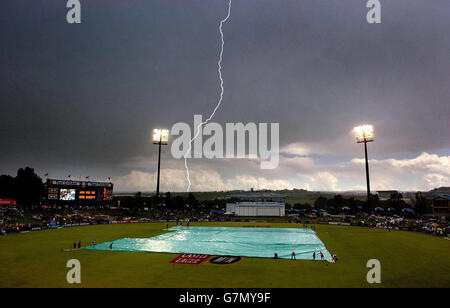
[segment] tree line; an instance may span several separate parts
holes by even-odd
[[[45,194],[45,187],[43,182],[41,178],[35,173],[33,168],[26,167],[18,169],[16,176],[14,177],[10,175],[0,175],[0,198],[11,198],[16,199],[18,204],[23,206],[38,205]]]
[[[331,198],[327,198],[323,196],[319,196],[315,201],[313,205],[306,203],[304,204],[298,203],[288,207],[291,208],[301,210],[322,209],[326,210],[333,209],[340,210],[346,207],[353,211],[360,209],[369,212],[374,210],[375,208],[380,207],[386,210],[389,208],[393,208],[396,212],[400,212],[403,208],[410,207],[403,199],[403,195],[398,192],[393,192],[388,200],[380,200],[378,195],[372,195],[370,202],[357,199],[353,197],[347,198],[342,197],[342,195],[335,195]],[[426,199],[423,193],[417,192],[415,196],[414,207],[415,212],[422,215],[431,212],[431,201]]]
[[[119,197],[114,198],[116,202],[120,200],[120,206],[127,208],[160,207],[172,210],[184,210],[188,209],[192,210],[203,209],[209,209],[220,208],[225,208],[226,203],[236,201],[233,199],[228,199],[226,200],[222,199],[204,200],[200,202],[191,191],[187,196],[183,196],[179,195],[173,196],[171,191],[161,195],[158,200],[155,196],[147,197],[143,197],[141,193],[137,192],[135,196]]]
[[[33,168],[26,167],[18,169],[16,176],[6,175],[0,175],[0,198],[12,198],[16,199],[18,204],[23,206],[38,205],[45,196],[45,187],[43,181],[35,172]],[[393,192],[389,200],[379,200],[378,195],[372,195],[370,202],[365,201],[353,198],[345,198],[340,195],[335,195],[331,198],[327,198],[323,196],[318,197],[313,204],[303,204],[297,203],[292,206],[287,203],[286,208],[302,209],[306,210],[317,209],[328,209],[333,208],[337,210],[347,207],[352,210],[361,209],[367,211],[371,211],[377,207],[381,207],[385,209],[393,207],[397,213],[408,206],[405,202],[401,193]],[[208,209],[219,208],[225,208],[226,202],[234,202],[237,200],[231,199],[225,200],[221,199],[211,200],[205,200],[200,203],[195,197],[193,193],[190,193],[185,197],[178,195],[173,197],[171,193],[167,192],[158,199],[155,196],[151,197],[143,197],[138,192],[135,197],[125,197],[115,198],[115,202],[120,200],[122,207],[131,208],[150,207],[164,204],[166,208],[175,210],[204,208]],[[415,212],[419,214],[429,213],[431,210],[431,202],[424,197],[422,193],[418,192],[415,197],[414,208]]]

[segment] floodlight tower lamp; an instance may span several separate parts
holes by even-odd
[[[374,140],[374,127],[371,125],[364,124],[366,125],[361,125],[354,128],[355,135],[356,137],[357,143],[364,143],[365,155],[365,167],[366,171],[367,193],[367,201],[369,204],[371,195],[370,191],[370,187],[369,166],[368,160],[367,143],[369,142],[373,142]]]
[[[158,153],[158,165],[157,180],[157,184],[156,195],[157,203],[159,200],[160,177],[161,152],[161,147],[162,145],[166,145],[168,144],[169,136],[169,130],[165,129],[154,129],[152,135],[152,140],[153,144],[157,144],[159,146]]]

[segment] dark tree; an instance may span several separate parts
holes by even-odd
[[[294,204],[294,209],[301,210],[309,210],[311,209],[311,205],[310,205],[307,203],[303,204],[297,203]]]
[[[370,198],[367,209],[368,212],[372,211],[377,207],[379,207],[383,205],[379,198],[379,195],[377,194],[372,194],[371,192]]]
[[[424,197],[422,193],[418,192],[415,195],[415,212],[421,215],[425,214],[430,210],[429,201]]]
[[[358,203],[355,199],[356,198],[352,197],[348,200],[348,208],[349,206],[352,211],[353,211],[357,209]]]
[[[187,205],[188,203],[191,208],[197,208],[198,206],[198,202],[194,195],[191,193],[189,193],[189,194],[186,201],[187,201]]]
[[[336,208],[339,209],[343,207],[345,205],[346,201],[341,195],[334,195],[333,199],[333,203]]]
[[[12,176],[6,175],[1,175],[0,178],[0,197],[5,198],[16,198],[16,189],[15,180]]]
[[[317,209],[324,209],[328,206],[328,202],[327,198],[321,196],[317,198],[314,203],[314,207]]]
[[[142,203],[140,198],[128,196],[124,197],[122,197],[120,198],[121,202],[121,208],[128,208],[132,209],[140,207]]]
[[[406,203],[404,202],[402,194],[397,192],[393,192],[395,193],[392,193],[388,203],[390,208],[391,207],[392,207],[396,209],[397,212],[406,206]]]
[[[398,202],[402,200],[403,198],[402,194],[398,192],[395,192],[391,194],[390,200],[394,202]]]
[[[15,179],[17,193],[16,194],[17,202],[22,205],[27,206],[34,204],[35,205],[39,204],[40,199],[45,193],[44,185],[41,178],[37,174],[36,175],[33,168],[27,167],[18,170],[17,175]]]
[[[184,198],[180,196],[176,196],[176,197],[171,199],[170,206],[172,208],[177,209],[181,209],[183,208],[185,203],[185,199]]]

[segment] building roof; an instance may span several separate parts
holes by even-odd
[[[251,207],[260,206],[265,207],[263,206],[274,207],[283,207],[286,205],[282,202],[236,202],[235,206],[240,207],[247,207],[245,206]]]
[[[433,200],[438,198],[442,198],[450,201],[450,195],[438,195],[434,197]]]
[[[286,195],[235,195],[234,197],[238,199],[285,199],[286,197]]]
[[[113,187],[113,183],[109,182],[97,182],[87,181],[65,180],[47,179],[46,185],[51,186],[78,186],[99,187]]]

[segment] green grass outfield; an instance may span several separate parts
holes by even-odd
[[[450,241],[429,235],[408,232],[352,227],[317,225],[316,232],[330,253],[336,253],[340,259],[337,264],[315,261],[298,261],[257,258],[243,258],[239,262],[229,265],[215,265],[206,261],[199,265],[172,264],[168,263],[177,255],[160,253],[102,251],[85,250],[72,252],[62,252],[62,248],[70,248],[73,242],[80,240],[86,245],[95,239],[98,243],[126,237],[152,237],[164,232],[165,223],[149,223],[147,224],[122,224],[76,227],[7,235],[0,238],[0,287],[213,287],[404,287],[450,287]],[[66,281],[66,262],[70,259],[78,259],[81,263],[81,285],[69,285]],[[366,282],[366,262],[370,259],[378,259],[381,263],[381,285],[371,285]],[[300,227],[296,224],[258,223],[201,223],[191,225],[220,226],[269,225],[273,227]]]

